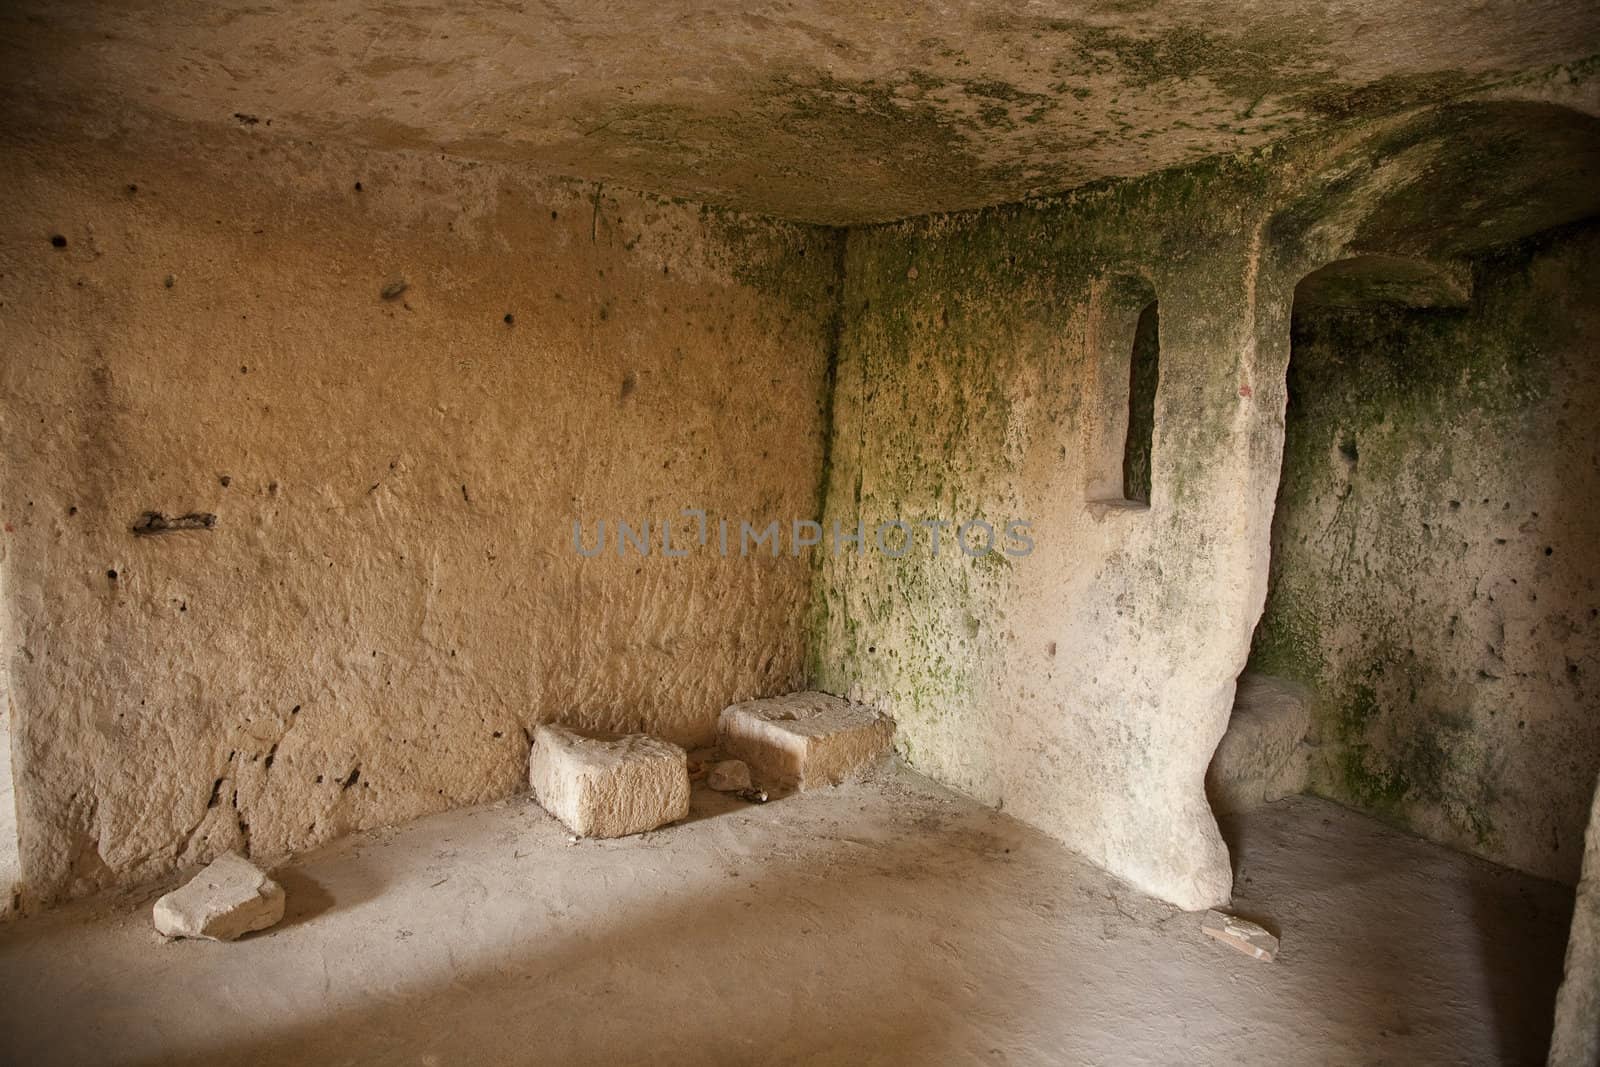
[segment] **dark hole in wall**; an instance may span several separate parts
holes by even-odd
[[[1152,459],[1155,400],[1159,376],[1159,323],[1158,302],[1151,302],[1141,312],[1136,326],[1130,362],[1129,385],[1129,415],[1123,462],[1123,495],[1125,499],[1146,504],[1150,503],[1152,484]]]

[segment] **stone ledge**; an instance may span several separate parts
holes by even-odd
[[[1248,672],[1239,678],[1235,705],[1226,731],[1207,770],[1206,791],[1213,810],[1219,814],[1245,811],[1305,790],[1309,771],[1309,747],[1304,743],[1310,722],[1311,693],[1295,682]]]

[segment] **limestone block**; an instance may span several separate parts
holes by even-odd
[[[726,792],[737,792],[751,788],[752,782],[748,765],[740,760],[726,760],[710,765],[707,776],[707,785],[714,790]]]
[[[686,817],[689,809],[690,785],[685,751],[674,744],[644,735],[613,737],[586,736],[563,726],[540,725],[535,734],[529,774],[530,787],[539,803],[574,833],[584,837],[613,838],[646,831]]]
[[[1279,947],[1279,939],[1258,924],[1214,910],[1206,911],[1202,924],[1202,932],[1245,954],[1260,960],[1269,962],[1273,960]]]
[[[153,916],[156,929],[165,936],[231,941],[249,932],[270,927],[282,919],[285,908],[285,895],[281,886],[247,860],[235,853],[227,853],[209,865],[184,886],[161,897],[154,905]]]
[[[732,705],[722,711],[718,725],[721,748],[749,764],[755,780],[770,787],[805,789],[838,783],[887,754],[893,742],[894,722],[874,709],[821,692],[802,692]]]
[[[1310,723],[1310,692],[1295,683],[1265,675],[1245,674],[1240,678],[1229,725],[1209,765],[1206,778],[1207,797],[1216,813],[1245,811],[1305,790],[1309,771],[1309,748],[1304,742]]]

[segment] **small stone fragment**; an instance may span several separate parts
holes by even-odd
[[[540,725],[535,734],[529,772],[530,785],[538,802],[575,834],[585,837],[611,838],[640,833],[685,818],[689,811],[690,789],[686,752],[676,745],[644,735],[594,738],[562,726]]]
[[[408,289],[408,282],[402,278],[395,278],[384,285],[380,291],[381,300],[389,301],[398,298]]]
[[[713,790],[725,792],[736,792],[750,788],[752,783],[748,766],[742,760],[728,760],[711,764],[707,771],[707,785]]]
[[[165,936],[231,941],[246,933],[275,925],[284,915],[285,895],[281,886],[237,853],[229,853],[220,857],[182,887],[161,897],[154,905],[153,918],[156,929]]]
[[[736,795],[741,799],[750,803],[763,804],[767,802],[770,797],[765,789],[752,788],[739,791]]]
[[[1213,909],[1206,912],[1202,924],[1203,932],[1239,951],[1260,960],[1269,962],[1273,960],[1279,947],[1279,939],[1258,924]]]

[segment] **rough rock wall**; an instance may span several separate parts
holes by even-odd
[[[1362,253],[1455,257],[1485,241],[1508,241],[1600,212],[1588,173],[1600,142],[1593,88],[1570,78],[1547,96],[1567,104],[1480,102],[1259,153],[1018,206],[854,230],[849,235],[826,510],[830,523],[1029,521],[1035,550],[1020,556],[932,551],[930,531],[898,559],[873,550],[827,556],[818,570],[812,675],[820,687],[875,701],[898,719],[900,749],[914,766],[1042,828],[1146,891],[1193,909],[1224,901],[1232,888],[1228,860],[1203,793],[1203,774],[1224,728],[1267,589],[1272,508],[1281,464],[1293,288],[1307,273]],[[1131,347],[1144,288],[1159,300],[1159,356],[1149,506],[1118,500]]]
[[[1260,272],[1259,233],[1267,218],[1262,168],[1227,165],[1154,178],[1047,203],[850,232],[827,511],[831,524],[984,520],[1001,529],[1010,519],[1031,522],[1032,554],[965,556],[947,533],[937,556],[926,532],[902,558],[848,552],[826,557],[818,585],[816,674],[823,687],[876,701],[899,720],[899,746],[913,766],[1045,829],[1142,888],[1192,908],[1214,904],[1230,893],[1228,858],[1203,794],[1202,774],[1221,734],[1265,586],[1265,557],[1287,336],[1288,288]],[[1124,482],[1118,425],[1125,426],[1131,352],[1142,284],[1147,279],[1159,300],[1159,366],[1149,507],[1107,500],[1105,486]]]
[[[10,758],[10,719],[7,702],[4,698],[3,681],[0,681],[0,916],[8,915],[13,909],[20,884],[20,856],[15,813],[15,801]]]
[[[1593,1067],[1600,1062],[1600,788],[1596,788],[1589,813],[1582,866],[1582,877],[1578,884],[1571,930],[1565,960],[1563,982],[1558,993],[1549,1060],[1550,1067]]]
[[[22,854],[29,894],[40,899],[149,878],[236,846],[269,858],[356,829],[500,796],[523,786],[530,728],[547,719],[705,741],[726,703],[794,688],[802,681],[808,565],[800,559],[661,558],[659,521],[690,507],[743,519],[816,513],[838,240],[831,232],[725,215],[589,184],[529,181],[513,170],[412,155],[362,155],[275,140],[244,124],[230,135],[149,124],[82,137],[12,132],[0,157],[9,208],[0,219],[0,514],[0,570]],[[592,547],[596,521],[652,521],[653,556],[579,558],[572,545],[575,518]],[[145,513],[216,515],[211,528],[137,533]]]
[[[1469,308],[1332,308],[1297,313],[1289,375],[1287,445],[1273,532],[1271,588],[1251,666],[1304,682],[1315,692],[1313,791],[1396,820],[1427,837],[1545,877],[1576,882],[1595,775],[1600,765],[1600,559],[1600,439],[1592,415],[1600,406],[1600,309],[1591,296],[1600,264],[1600,230],[1592,226],[1545,238],[1478,262]]]

